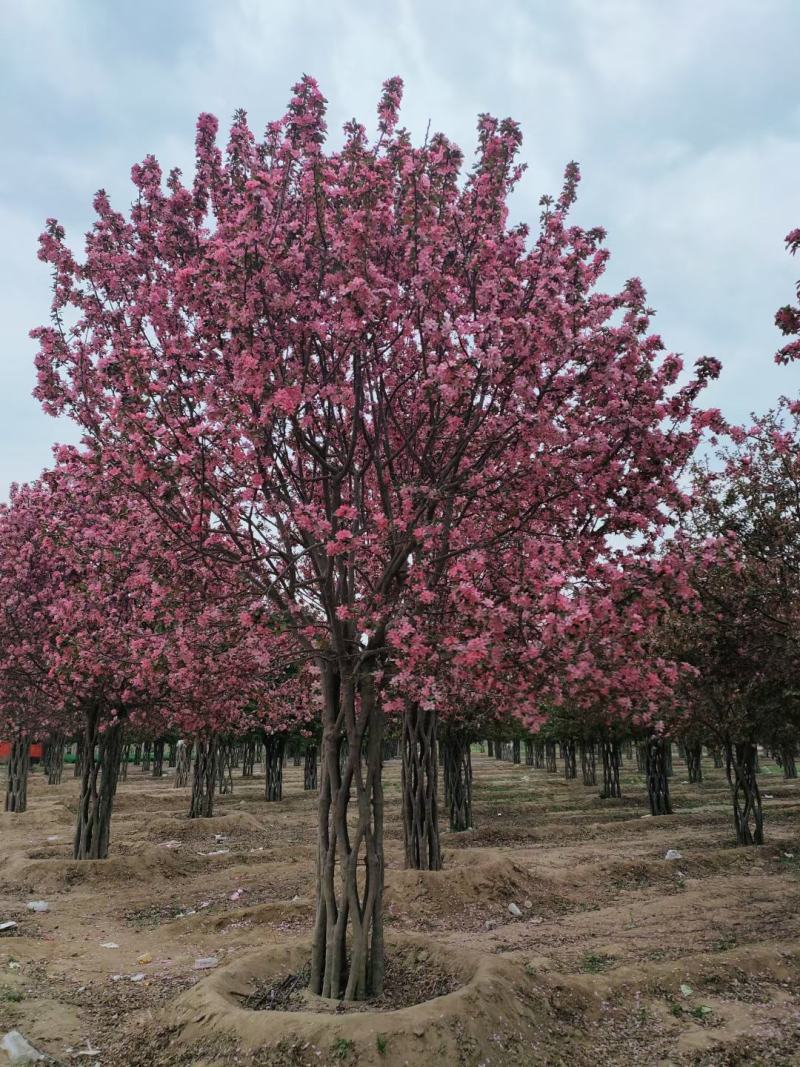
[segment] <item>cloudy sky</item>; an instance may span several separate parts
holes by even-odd
[[[790,299],[800,266],[784,252],[784,234],[800,224],[800,118],[796,50],[800,29],[800,4],[793,0],[470,0],[119,0],[0,0],[0,240],[0,497],[11,481],[31,479],[49,462],[52,441],[76,439],[72,426],[44,416],[33,399],[31,327],[47,319],[48,270],[36,261],[36,239],[46,216],[56,215],[76,241],[91,223],[91,195],[102,185],[118,207],[130,202],[129,166],[151,151],[168,167],[190,168],[196,114],[213,110],[224,122],[242,105],[258,129],[284,112],[291,85],[303,71],[316,76],[327,98],[332,131],[353,115],[372,125],[381,82],[396,73],[406,80],[403,122],[420,139],[429,123],[472,152],[478,112],[512,116],[522,123],[528,171],[512,205],[516,216],[536,220],[540,193],[557,191],[565,162],[576,158],[583,171],[578,220],[607,227],[612,257],[609,285],[636,274],[645,281],[665,343],[691,360],[706,353],[720,357],[726,369],[710,400],[739,421],[800,387],[800,368],[776,368],[771,357],[780,341],[772,321],[776,308]]]

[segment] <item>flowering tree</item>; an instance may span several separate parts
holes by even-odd
[[[520,132],[514,122],[480,118],[477,163],[461,182],[461,153],[442,134],[417,147],[397,124],[402,83],[394,78],[383,87],[377,140],[353,121],[340,151],[325,152],[325,102],[312,78],[297,85],[287,114],[258,141],[239,112],[224,155],[216,144],[217,122],[206,114],[198,122],[196,171],[191,187],[173,170],[163,188],[161,168],[151,156],[132,171],[138,197],[128,217],[114,210],[102,191],[94,200],[98,217],[80,262],[68,248],[62,227],[50,221],[40,254],[54,269],[53,323],[38,330],[39,395],[47,410],[76,417],[112,472],[149,503],[171,534],[213,558],[242,568],[320,672],[323,694],[317,908],[310,984],[315,993],[351,999],[381,992],[383,977],[382,689],[390,642],[409,592],[423,603],[444,583],[469,604],[480,558],[508,546],[530,527],[575,534],[591,556],[614,534],[652,535],[680,500],[675,481],[708,418],[693,406],[704,380],[718,368],[707,360],[689,385],[675,388],[682,364],[650,333],[644,290],[635,279],[611,296],[595,289],[606,263],[602,232],[568,224],[579,172],[571,165],[560,198],[544,202],[539,236],[508,224],[507,198],[519,175]],[[351,794],[357,815],[348,830]]]
[[[796,305],[786,305],[779,309],[775,317],[776,324],[785,336],[795,336],[800,334],[800,281],[798,281],[796,289]],[[800,357],[800,339],[788,343],[777,353],[775,358],[777,363],[787,363]],[[788,234],[786,238],[787,249],[794,255],[800,247],[800,229],[795,229]]]

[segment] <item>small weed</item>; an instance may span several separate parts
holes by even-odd
[[[723,952],[736,947],[737,943],[737,939],[735,935],[725,935],[717,939],[713,944],[714,951]]]
[[[387,1047],[387,1040],[385,1036],[380,1034],[376,1036],[376,1044],[377,1050],[381,1056],[385,1055]]]
[[[22,992],[12,989],[0,989],[0,1001],[11,1003],[20,1003],[24,998]]]
[[[603,972],[609,968],[613,961],[614,957],[604,954],[586,954],[583,959],[582,968],[586,973],[598,974]]]
[[[669,1005],[669,1010],[672,1015],[678,1018],[682,1017],[684,1010],[680,1004],[674,1002]]]
[[[537,974],[537,969],[535,965],[530,962],[526,962],[524,968],[526,975],[533,976]]]
[[[702,1021],[712,1014],[712,1009],[709,1007],[704,1005],[700,1005],[690,1010],[690,1014],[694,1017]]]
[[[352,1040],[344,1038],[340,1038],[334,1043],[333,1050],[334,1059],[343,1060],[348,1058],[353,1049],[354,1044]]]

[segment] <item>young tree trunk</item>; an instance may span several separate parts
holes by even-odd
[[[545,742],[537,739],[534,743],[534,769],[545,769]]]
[[[165,741],[161,738],[155,740],[153,747],[152,778],[158,778],[163,777],[163,769]]]
[[[63,734],[57,732],[50,735],[48,742],[47,757],[47,764],[48,784],[53,785],[59,785],[62,780],[64,761],[65,746],[66,740]]]
[[[494,743],[492,739],[487,739],[487,755],[490,757],[494,757]]]
[[[621,752],[625,758],[629,760],[633,758],[633,744],[632,739],[629,738],[622,742],[621,748]]]
[[[233,794],[232,757],[233,759],[233,743],[229,738],[218,742],[217,755],[217,765],[218,791],[220,795]]]
[[[123,722],[117,719],[101,731],[100,726],[100,709],[94,704],[86,713],[85,734],[81,787],[73,849],[73,859],[80,860],[107,859],[113,804],[119,776],[123,744]]]
[[[521,764],[521,744],[520,739],[514,738],[512,744],[512,759],[514,764]]]
[[[408,703],[403,719],[401,785],[406,868],[421,870],[441,870],[442,864],[438,820],[437,793],[438,763],[437,759],[436,714],[433,709],[423,709],[414,703]]]
[[[176,743],[176,770],[174,783],[175,787],[181,788],[185,787],[188,783],[191,765],[191,748],[185,741],[181,740]]]
[[[756,746],[751,743],[740,743],[732,744],[728,741],[726,748],[728,778],[731,788],[737,845],[763,845],[763,817],[761,796],[756,775]]]
[[[783,769],[783,775],[785,779],[793,779],[797,778],[797,771],[795,753],[793,745],[785,745],[781,747],[781,762]]]
[[[212,735],[204,737],[198,737],[195,743],[195,752],[193,777],[189,816],[191,818],[209,818],[213,816],[214,797],[216,782],[217,747],[218,743],[216,735]]]
[[[647,787],[651,815],[668,815],[672,813],[666,762],[666,748],[668,743],[661,738],[653,737],[647,741],[646,771]]]
[[[689,782],[694,784],[703,782],[702,762],[702,745],[699,743],[687,743],[685,746],[685,754],[687,765]]]
[[[673,773],[672,742],[666,739],[664,748],[666,773],[668,777],[672,777]]]
[[[450,828],[454,832],[463,832],[472,828],[472,770],[469,736],[465,731],[447,727],[444,731],[442,745],[444,756],[444,777]]]
[[[603,787],[600,796],[604,798],[621,798],[621,793],[619,773],[620,769],[620,752],[618,742],[606,738],[601,741],[601,747],[603,770]]]
[[[495,741],[495,758],[499,760],[503,759],[503,753],[504,743],[500,741]]]
[[[304,791],[311,791],[316,790],[318,786],[317,757],[317,746],[313,742],[306,745],[304,760]]]
[[[134,752],[133,761],[134,766],[140,766],[142,759],[142,749],[143,747],[141,743],[137,743],[134,748]]]
[[[266,734],[264,738],[265,752],[265,769],[266,773],[265,790],[265,797],[267,801],[280,801],[282,797],[282,779],[285,745],[286,737],[282,734]]]
[[[122,749],[119,780],[122,781],[127,781],[128,773],[128,768],[131,756],[131,746],[129,742],[125,742]]]
[[[563,748],[565,779],[569,780],[577,778],[576,745],[574,739],[569,739],[564,742]]]
[[[253,738],[248,738],[244,741],[242,753],[242,778],[250,778],[254,776],[254,769],[256,758],[256,744]]]
[[[148,740],[144,742],[143,746],[141,768],[142,773],[149,773],[151,766],[151,762],[152,742]]]
[[[7,778],[5,800],[5,812],[20,813],[25,811],[27,807],[27,787],[30,764],[30,743],[26,731],[17,731],[13,736],[7,769]]]
[[[583,784],[586,786],[596,786],[596,761],[595,746],[592,741],[581,743],[580,748],[581,767]]]
[[[723,767],[723,756],[722,749],[716,745],[710,748],[710,753],[712,757],[713,765],[715,768],[720,769]]]
[[[382,906],[384,879],[383,822],[383,796],[381,779],[381,757],[384,722],[371,673],[362,673],[357,679],[348,663],[344,673],[328,661],[322,664],[323,692],[323,734],[320,773],[317,876],[318,880],[317,908],[313,935],[310,992],[335,999],[361,1000],[382,994],[385,967]],[[339,756],[344,733],[348,743],[344,774],[340,774]],[[353,791],[356,811],[352,826],[348,826],[348,809]]]
[[[167,766],[171,769],[175,769],[177,762],[177,746],[175,741],[171,739],[168,744]]]
[[[525,765],[532,768],[534,764],[534,752],[533,741],[530,739],[525,739]]]
[[[80,779],[82,772],[84,740],[82,735],[77,738],[76,744],[75,761],[73,765],[73,776]]]
[[[556,742],[553,740],[545,740],[545,762],[547,773],[557,773],[557,755]]]

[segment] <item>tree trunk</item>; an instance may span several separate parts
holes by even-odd
[[[581,743],[580,748],[581,765],[583,784],[586,786],[596,786],[596,762],[595,745],[592,741]]]
[[[620,767],[620,755],[619,744],[615,741],[608,739],[602,739],[601,744],[603,771],[603,786],[600,798],[621,798],[621,791],[619,775]]]
[[[80,779],[82,772],[83,756],[84,740],[82,735],[77,738],[76,744],[75,761],[73,765],[73,776]]]
[[[316,790],[318,786],[317,757],[317,748],[316,744],[308,744],[305,749],[304,766],[304,791],[311,791]]]
[[[129,742],[125,742],[122,749],[120,770],[119,781],[127,781],[129,763],[131,755],[131,746]]]
[[[152,741],[145,741],[143,745],[141,768],[142,773],[147,773],[150,771],[151,763]]]
[[[545,765],[545,746],[544,741],[536,740],[534,743],[534,769],[544,769]]]
[[[713,762],[713,766],[718,769],[723,768],[723,754],[721,748],[715,745],[710,750]]]
[[[487,753],[489,757],[494,757],[494,743],[492,739],[488,739],[487,744]]]
[[[5,812],[20,813],[25,811],[27,807],[27,787],[30,762],[30,745],[28,736],[25,731],[17,731],[12,740],[7,769],[7,779],[5,799]]]
[[[666,739],[664,749],[665,763],[666,773],[668,777],[672,777],[673,773],[672,742]]]
[[[345,674],[329,663],[322,664],[323,691],[323,733],[320,778],[317,876],[318,880],[317,908],[313,935],[310,992],[335,999],[361,1000],[382,994],[385,967],[382,911],[384,879],[383,831],[383,796],[381,778],[383,713],[376,699],[373,675],[363,672],[358,680],[349,671]],[[355,794],[356,824],[348,827],[348,810],[352,789]],[[340,774],[339,754],[345,737],[348,743],[344,774]]]
[[[532,768],[534,764],[534,752],[533,741],[530,739],[525,739],[525,765]]]
[[[280,801],[282,797],[282,777],[286,737],[282,734],[266,734],[264,739],[265,749],[265,770],[266,774],[265,789],[265,796],[267,801]]]
[[[733,745],[728,741],[726,748],[728,777],[731,788],[737,845],[762,845],[764,841],[763,834],[763,817],[761,797],[756,775],[756,746],[751,743],[737,743]]]
[[[436,715],[434,710],[420,708],[417,704],[409,703],[403,718],[403,733],[401,783],[406,868],[421,870],[441,870],[442,864],[438,820],[437,793],[438,764],[437,760]]]
[[[53,785],[59,785],[62,780],[64,762],[65,744],[66,739],[62,733],[55,733],[50,735],[48,740],[47,755],[47,764],[48,784]]]
[[[519,739],[514,739],[512,743],[512,759],[514,764],[521,764],[521,743]]]
[[[447,727],[443,733],[444,774],[450,829],[454,832],[463,832],[472,828],[472,770],[469,737],[465,731]]]
[[[163,776],[163,767],[165,743],[163,739],[157,739],[154,743],[153,747],[152,778],[159,778]]]
[[[253,738],[248,738],[244,741],[242,753],[242,778],[252,778],[254,775],[254,769],[256,758],[256,742]]]
[[[694,784],[703,782],[702,762],[702,745],[699,743],[685,743],[685,754],[687,765],[689,782]]]
[[[209,818],[213,816],[214,795],[216,784],[217,747],[218,742],[215,734],[205,737],[198,737],[195,743],[195,750],[193,780],[189,814],[189,818]]]
[[[545,765],[548,773],[557,773],[557,755],[556,742],[553,740],[547,740],[545,743]]]
[[[672,814],[666,758],[666,750],[668,743],[661,738],[653,737],[648,740],[646,770],[647,788],[651,814],[655,816]]]
[[[785,745],[781,747],[781,761],[783,769],[783,774],[785,779],[793,779],[797,778],[797,771],[795,753],[793,745]]]
[[[576,747],[574,739],[570,739],[564,742],[563,749],[565,776],[566,780],[576,779],[577,775]]]
[[[182,788],[188,784],[191,764],[191,748],[182,740],[176,744],[176,770],[174,783],[175,787]]]
[[[141,743],[137,743],[134,748],[134,752],[133,761],[134,766],[138,766],[141,764],[142,756],[142,747],[143,747]]]
[[[93,706],[87,713],[86,719],[80,794],[72,858],[79,860],[107,858],[113,805],[119,775],[123,743],[123,722],[117,719],[101,731],[99,721],[99,707]]]
[[[173,770],[176,766],[177,762],[176,742],[173,740],[168,743],[167,767]]]
[[[229,738],[218,742],[217,755],[217,765],[218,791],[220,795],[233,794],[233,777],[232,773],[233,763],[233,743]]]

